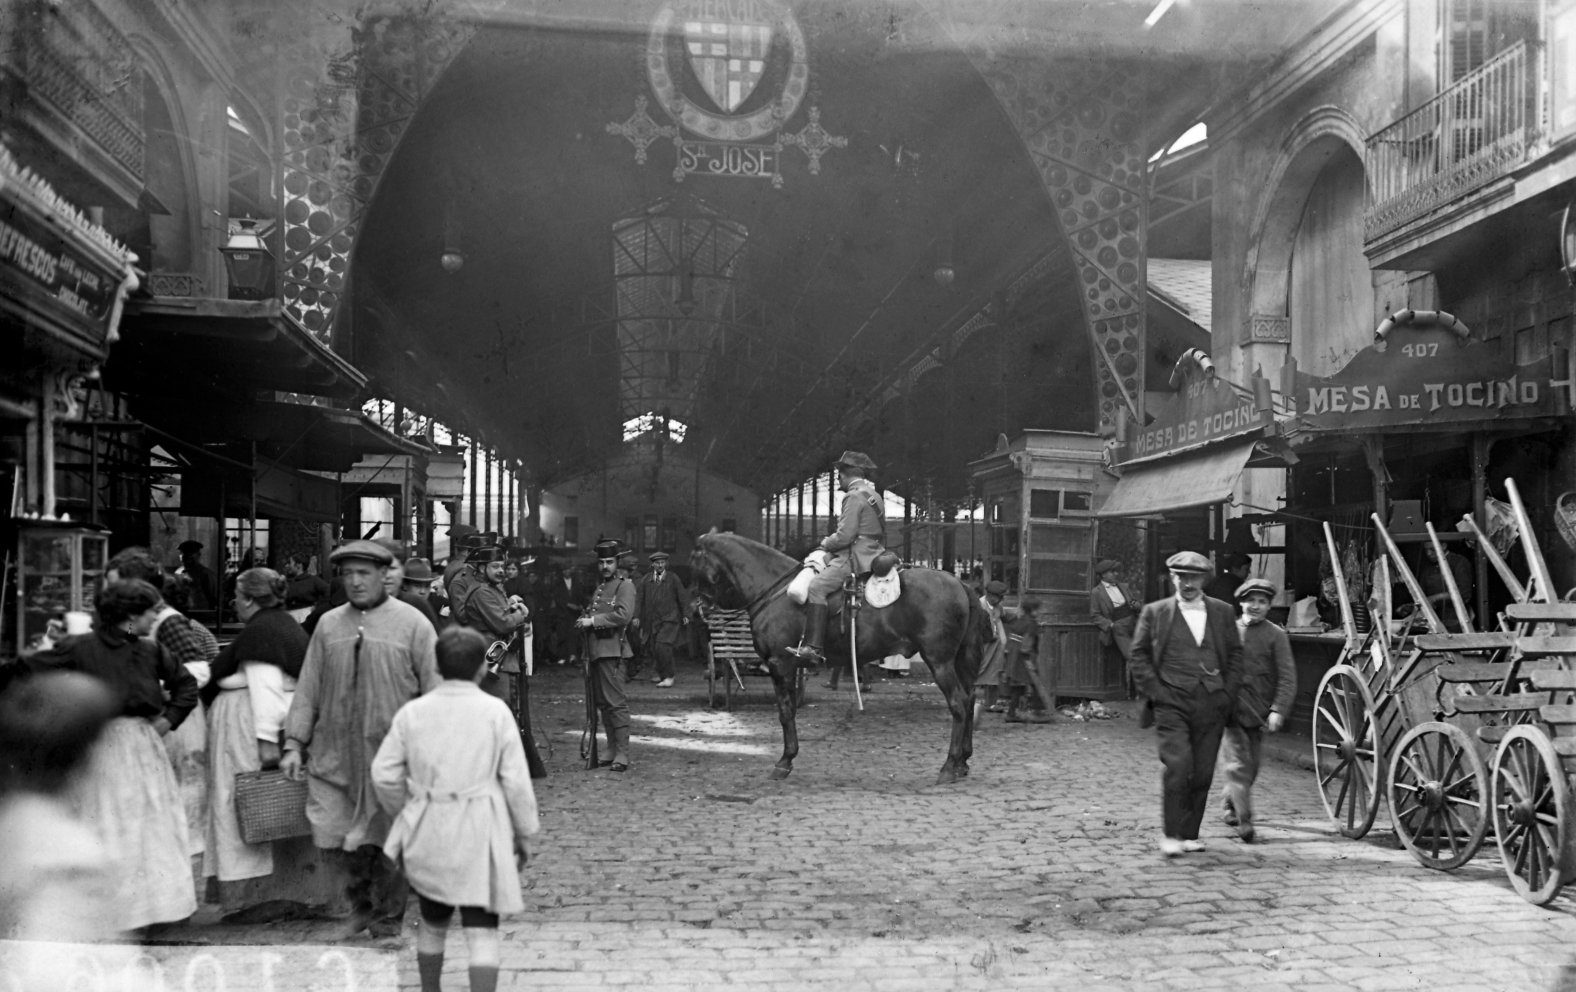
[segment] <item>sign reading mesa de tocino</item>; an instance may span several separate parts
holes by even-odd
[[[1559,362],[1547,355],[1518,364],[1509,352],[1510,341],[1486,342],[1460,337],[1438,327],[1418,329],[1397,327],[1386,342],[1363,349],[1345,367],[1327,378],[1297,372],[1295,390],[1296,413],[1301,427],[1322,430],[1384,429],[1414,425],[1458,425],[1569,413],[1576,404],[1576,386],[1563,353]]]

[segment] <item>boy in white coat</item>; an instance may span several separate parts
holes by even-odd
[[[395,819],[383,852],[401,868],[418,897],[423,921],[416,947],[422,992],[439,992],[447,929],[455,908],[459,907],[469,953],[469,975],[471,992],[495,992],[499,963],[499,914],[524,910],[518,871],[527,858],[526,838],[539,832],[537,807],[520,735],[507,705],[478,688],[489,641],[472,628],[447,628],[437,639],[437,668],[444,680],[435,690],[401,707],[372,764],[372,778],[380,803]]]

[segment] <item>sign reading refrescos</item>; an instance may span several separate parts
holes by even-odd
[[[809,122],[797,133],[783,130],[799,112],[809,88],[808,51],[804,36],[788,5],[774,0],[671,0],[658,8],[646,46],[645,61],[655,104],[675,123],[661,124],[649,114],[646,95],[637,96],[635,112],[626,121],[605,125],[608,133],[623,136],[634,145],[636,163],[645,164],[650,146],[663,139],[675,145],[674,181],[697,175],[769,179],[775,188],[783,186],[782,153],[786,147],[803,149],[811,175],[819,173],[821,157],[831,148],[846,147],[847,138],[830,134],[820,125],[818,108],[808,108]]]
[[[1327,430],[1383,429],[1411,425],[1466,424],[1487,421],[1557,415],[1571,411],[1576,403],[1576,385],[1567,369],[1557,368],[1548,356],[1518,365],[1500,345],[1461,337],[1436,327],[1418,329],[1397,327],[1382,349],[1367,347],[1332,377],[1320,377],[1298,372],[1296,379],[1296,410],[1301,426]]]
[[[114,337],[122,299],[135,284],[127,251],[53,192],[42,180],[20,167],[5,148],[0,145],[0,314],[31,324],[91,356],[101,358]]]

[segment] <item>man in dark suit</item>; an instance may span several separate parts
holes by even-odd
[[[675,683],[674,649],[679,640],[681,626],[687,623],[690,611],[689,594],[681,580],[667,569],[669,553],[658,550],[650,555],[651,572],[637,582],[637,606],[636,615],[643,653],[654,659],[656,671],[654,681],[658,687],[670,687]]]
[[[1100,581],[1090,591],[1089,604],[1095,623],[1101,630],[1101,644],[1108,654],[1114,652],[1119,653],[1124,667],[1129,661],[1138,608],[1130,588],[1122,579],[1123,564],[1113,559],[1103,559],[1094,567]]]
[[[1168,858],[1204,848],[1197,836],[1208,801],[1220,741],[1242,680],[1242,649],[1232,605],[1203,595],[1203,586],[1213,570],[1205,556],[1184,550],[1166,560],[1176,595],[1143,606],[1133,637],[1130,665],[1133,683],[1153,707],[1163,771],[1163,832],[1159,850]]]

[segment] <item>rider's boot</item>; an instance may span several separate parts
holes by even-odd
[[[828,607],[823,603],[809,603],[804,606],[804,630],[800,645],[788,649],[790,654],[802,662],[817,666],[825,661],[823,646]]]

